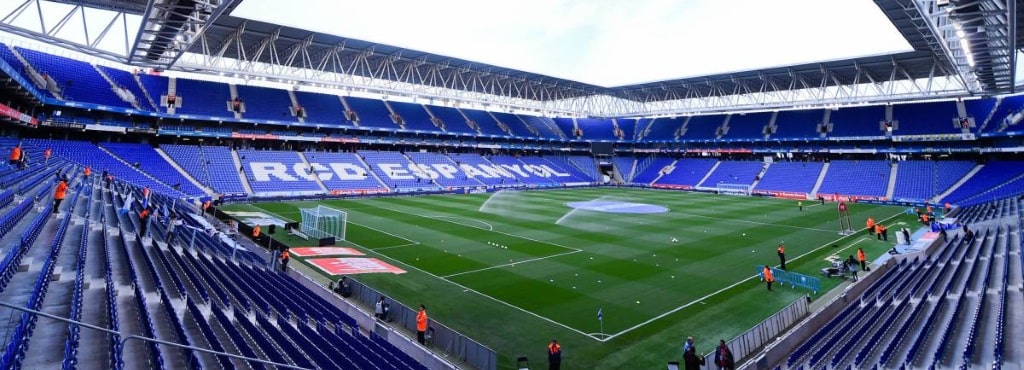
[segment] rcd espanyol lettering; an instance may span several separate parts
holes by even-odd
[[[570,177],[569,173],[561,172],[546,164],[536,165],[529,164],[517,165],[461,164],[457,165],[442,163],[437,164],[389,163],[375,163],[379,173],[392,180],[431,179],[443,178],[452,179],[461,177],[502,178],[521,178],[538,177],[542,178],[561,177]],[[335,179],[342,181],[357,181],[365,179],[368,175],[367,169],[360,164],[346,162],[324,163],[302,163],[286,164],[278,162],[250,162],[248,165],[255,181],[314,181],[318,179],[324,181]]]
[[[319,163],[312,163],[308,165],[304,163],[296,163],[291,166],[292,172],[288,171],[289,167],[282,163],[274,162],[250,162],[249,166],[252,172],[255,181],[315,181],[314,176],[310,169],[314,172],[316,177],[323,181],[332,180],[336,175],[339,180],[363,180],[367,175],[367,171],[362,167],[356,164],[350,163],[329,163],[327,167]]]

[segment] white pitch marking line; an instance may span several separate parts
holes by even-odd
[[[384,250],[395,249],[405,247],[420,245],[422,243],[416,242],[412,242],[414,243],[408,243],[399,245],[384,247],[379,248],[375,248],[374,250],[379,251]]]
[[[530,262],[538,261],[561,256],[573,254],[581,252],[581,250],[575,250],[573,251],[565,252],[557,254],[523,260],[521,261],[492,266],[483,268],[455,273],[448,275],[442,277],[447,278],[484,271],[494,269],[512,266],[525,263]]]
[[[511,237],[555,246],[574,251],[582,251],[581,249],[562,245],[550,242],[543,241],[519,235],[512,234],[495,230],[492,230],[491,232],[504,235]],[[424,218],[434,219],[435,218],[413,212],[409,212],[387,207],[378,207],[378,208],[411,215]],[[450,223],[463,226],[470,227],[453,221],[442,219],[437,220]]]
[[[602,342],[605,342],[619,336],[663,318],[688,307],[703,301],[734,287],[756,278],[757,274],[749,277],[712,293],[666,312],[648,320],[614,334],[609,335],[604,339],[597,339]],[[792,259],[787,261],[794,261],[816,252],[821,249],[854,235],[856,234],[852,234],[841,237],[816,248]],[[903,214],[903,211],[880,221],[884,222]]]
[[[455,222],[464,226],[477,228],[489,231],[493,231],[494,227],[489,223],[481,220],[469,218],[465,218],[454,216],[445,216],[442,215],[438,216],[433,216],[430,218],[442,219],[465,220],[474,221],[487,226],[487,229],[466,224]]]
[[[346,222],[362,227],[376,231],[396,238],[404,240],[412,244],[420,244],[418,241],[412,240],[392,233],[382,230],[366,225],[358,223],[349,220]]]
[[[850,244],[845,247],[834,252],[833,253],[832,255],[841,257],[840,253],[843,253],[844,251],[849,249],[857,244],[858,244],[864,241],[870,240],[870,238],[866,237],[862,237],[862,238]]]

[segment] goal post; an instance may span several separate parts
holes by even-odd
[[[321,239],[332,237],[336,240],[345,240],[346,235],[347,217],[347,213],[343,211],[324,206],[318,206],[315,208],[306,208],[300,209],[301,216],[300,231],[309,236],[314,238]]]
[[[751,195],[752,190],[752,186],[749,184],[723,183],[718,183],[715,188],[716,191],[721,194],[730,194],[747,195]]]

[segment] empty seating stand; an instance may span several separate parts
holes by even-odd
[[[174,168],[148,144],[122,143],[103,143],[101,146],[122,159],[129,163],[138,164],[137,168],[179,189],[184,193],[191,196],[204,195],[204,191],[199,188]]]
[[[805,193],[811,193],[823,166],[821,162],[774,162],[769,166],[761,180],[755,187],[755,191],[775,191]]]
[[[704,181],[702,185],[704,187],[712,188],[721,183],[730,184],[742,184],[749,185],[753,183],[760,172],[765,165],[763,162],[753,161],[721,161],[719,164]]]
[[[886,161],[872,160],[855,161],[843,160],[830,161],[829,168],[818,192],[825,194],[833,194],[876,197],[885,196],[890,174],[890,163]]]
[[[228,109],[228,103],[231,99],[230,91],[227,84],[214,82],[178,78],[176,81],[176,96],[181,99],[180,106],[176,111],[177,114],[197,115],[204,116],[228,118],[234,119],[234,113]]]
[[[91,64],[78,60],[51,55],[33,50],[15,47],[35,69],[38,73],[46,73],[60,86],[62,97],[66,100],[80,101],[103,105],[107,105],[124,108],[134,108],[131,104],[123,100],[114,93],[113,88],[109,82],[103,78]]]
[[[694,187],[698,185],[712,169],[718,161],[715,159],[696,159],[689,158],[677,160],[673,169],[662,176],[657,180],[657,184],[662,185],[669,185],[690,187]]]
[[[895,191],[893,197],[897,199],[904,199],[918,201],[928,200],[942,193],[965,175],[976,165],[972,162],[960,161],[943,161],[939,162],[925,161],[901,161],[898,166]]]

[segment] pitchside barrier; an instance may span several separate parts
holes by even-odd
[[[442,352],[477,369],[488,370],[497,370],[497,354],[491,349],[462,334],[443,325],[432,319],[429,322],[429,327],[432,331],[428,345],[432,350]],[[389,323],[385,324],[394,327],[403,327],[414,334],[416,330],[416,317],[418,310],[406,306],[389,298],[384,301],[390,304]],[[348,280],[352,289],[352,296],[346,300],[359,302],[365,307],[372,308],[382,294],[350,277]],[[387,336],[389,331],[384,329],[374,331],[374,335]],[[430,302],[423,302],[430,314]]]
[[[810,289],[814,295],[821,290],[821,283],[818,278],[784,270],[773,268],[771,268],[773,278],[775,282],[782,286],[788,285],[792,288],[800,287]],[[755,267],[757,274],[761,281],[765,280],[763,274],[764,265],[759,265]]]
[[[726,343],[733,355],[736,364],[740,364],[743,359],[752,354],[808,315],[808,300],[804,298],[799,298],[778,312],[741,334]],[[708,352],[704,357],[709,370],[714,365],[715,351],[717,343],[708,344]]]

